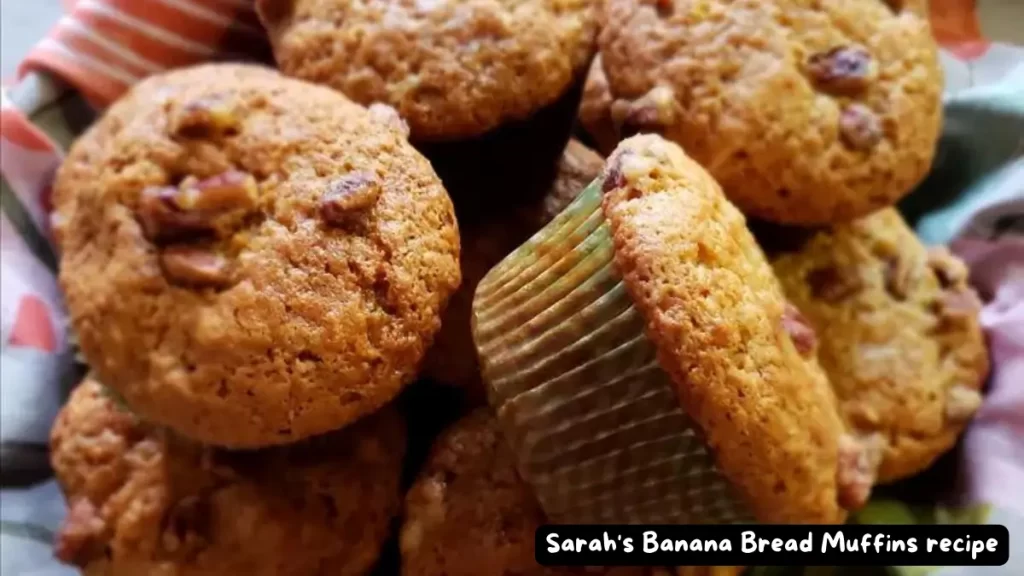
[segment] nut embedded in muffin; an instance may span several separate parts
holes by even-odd
[[[622,138],[638,133],[656,133],[676,142],[715,177],[731,200],[747,215],[772,222],[808,226],[847,222],[898,202],[924,177],[931,165],[941,125],[942,74],[936,44],[918,2],[893,2],[893,8],[877,0],[828,0],[811,6],[791,0],[767,2],[610,0],[603,4],[602,28],[578,117],[604,153]]]
[[[788,298],[803,314],[818,334],[818,358],[836,393],[843,416],[860,438],[883,438],[879,451],[879,482],[889,482],[920,473],[951,447],[981,403],[981,388],[988,373],[989,360],[979,320],[980,301],[968,284],[965,265],[943,248],[925,248],[896,210],[890,207],[854,222],[808,233],[803,240],[785,249],[768,250],[772,264]],[[791,233],[788,229],[760,229],[762,244],[772,246],[774,237]]]
[[[283,76],[269,69],[239,64],[211,64],[147,78],[116,104],[72,147],[55,180],[55,208],[60,222],[61,284],[83,355],[102,380],[110,383],[140,415],[201,442],[228,447],[253,448],[292,442],[343,427],[389,402],[413,377],[440,323],[441,312],[460,283],[458,230],[451,201],[429,162],[410,145],[391,112],[379,105],[367,110],[334,91]]]
[[[70,509],[54,543],[57,557],[91,575],[118,576],[169,573],[185,576],[219,576],[228,574],[318,576],[326,571],[343,576],[364,576],[374,566],[400,507],[400,477],[405,446],[403,420],[391,406],[341,431],[286,447],[236,453],[200,446],[167,430],[145,423],[118,406],[95,380],[88,379],[75,390],[58,417],[51,434],[51,460]]]
[[[608,159],[604,173],[561,214],[487,274],[478,287],[473,305],[473,331],[492,405],[522,470],[548,517],[560,522],[661,523],[792,522],[835,523],[862,502],[841,496],[863,479],[840,466],[840,442],[845,432],[824,374],[808,350],[808,331],[790,309],[771,268],[746,227],[746,221],[707,172],[666,139],[648,134],[624,140]]]

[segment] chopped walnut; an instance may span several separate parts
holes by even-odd
[[[144,189],[140,197],[137,215],[145,236],[152,241],[170,241],[193,238],[205,235],[212,231],[212,222],[202,214],[183,211],[176,202],[176,197],[180,193],[179,189],[171,187],[151,187]]]
[[[808,59],[807,70],[815,85],[824,92],[839,96],[852,96],[864,91],[869,87],[875,72],[871,56],[866,50],[860,47],[840,46],[827,51],[814,54]]]
[[[213,99],[204,99],[187,104],[173,120],[172,130],[175,135],[185,138],[196,138],[219,137],[237,129],[239,123],[239,119],[230,106],[221,101]]]
[[[842,111],[839,122],[839,133],[844,143],[853,150],[867,150],[872,148],[880,142],[883,135],[881,122],[877,115],[869,108],[860,104],[851,104]]]
[[[870,436],[858,438],[844,434],[840,439],[838,449],[837,475],[838,503],[847,510],[857,510],[867,502],[876,479],[878,468],[884,454],[884,440],[878,433]]]
[[[981,406],[983,401],[982,395],[978,390],[961,385],[957,385],[950,388],[947,392],[945,414],[947,421],[954,423],[961,424],[971,419]]]
[[[908,296],[910,287],[912,283],[914,270],[913,263],[904,258],[894,257],[887,261],[884,271],[885,286],[888,293],[898,300],[905,300]]]
[[[231,280],[228,262],[223,256],[204,248],[185,245],[176,245],[164,249],[160,255],[160,261],[165,273],[172,282],[186,286],[223,288],[230,284]]]
[[[179,208],[186,211],[211,214],[239,209],[250,209],[255,206],[258,188],[255,178],[250,174],[235,170],[231,170],[222,174],[200,181],[183,185],[174,197],[174,201]]]
[[[858,275],[849,272],[845,273],[833,266],[829,266],[810,270],[804,278],[808,285],[814,298],[831,303],[837,303],[855,295],[863,288],[863,281]]]
[[[377,200],[381,192],[381,183],[376,175],[368,172],[354,172],[333,181],[321,199],[320,206],[321,217],[329,224],[338,225],[345,223],[352,213],[370,208]]]
[[[799,353],[803,356],[807,357],[812,356],[817,344],[817,338],[814,330],[804,316],[796,307],[789,303],[787,303],[781,320],[783,328],[790,337]]]

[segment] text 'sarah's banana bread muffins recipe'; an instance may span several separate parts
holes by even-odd
[[[169,73],[140,82],[73,145],[58,174],[55,189],[55,231],[61,253],[60,281],[83,356],[104,383],[118,391],[139,415],[202,442],[221,446],[256,447],[290,442],[343,427],[387,403],[413,378],[436,330],[446,301],[459,285],[459,237],[452,204],[429,163],[406,140],[400,122],[377,106],[369,111],[331,90],[284,77],[270,69],[237,64],[214,64]]]
[[[676,145],[657,136],[637,136],[624,141],[608,159],[604,173],[559,216],[490,272],[478,286],[474,303],[474,336],[492,403],[526,480],[533,486],[545,513],[555,521],[631,523],[735,522],[739,521],[836,523],[865,502],[874,481],[874,470],[864,453],[868,447],[845,433],[829,385],[804,337],[810,328],[786,297],[739,211],[726,199],[716,182]]]

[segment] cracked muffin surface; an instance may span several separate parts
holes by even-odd
[[[721,183],[728,197],[750,216],[790,224],[821,224],[848,221],[894,203],[916,185],[929,170],[940,128],[942,78],[936,47],[927,22],[913,6],[895,9],[877,0],[841,0],[764,2],[760,0],[610,0],[605,5],[607,24],[598,36],[599,55],[585,91],[580,118],[606,151],[619,138],[652,131],[677,142]]]
[[[969,284],[966,266],[944,248],[925,248],[895,209],[886,209],[854,222],[822,231],[760,230],[786,295],[803,313],[819,335],[818,358],[839,398],[842,413],[851,427],[864,435],[878,435],[885,448],[878,474],[881,482],[905,478],[926,469],[953,444],[982,401],[981,390],[989,369],[988,354],[979,321],[981,302]]]
[[[75,143],[58,173],[55,188],[55,233],[61,253],[60,281],[83,354],[100,378],[114,386],[136,412],[198,441],[229,447],[257,447],[285,443],[340,428],[390,401],[411,378],[437,330],[442,309],[460,282],[458,231],[451,202],[429,163],[407,141],[400,122],[379,105],[367,110],[330,89],[287,78],[267,68],[216,63],[173,72],[141,82]]]
[[[394,106],[409,123],[415,140],[449,140],[479,135],[507,121],[523,119],[553,101],[566,91],[591,56],[596,28],[594,0],[405,0],[400,2],[333,0],[262,0],[256,3],[258,12],[269,33],[278,64],[285,73],[336,88],[360,103],[383,102]]]
[[[643,576],[660,573],[637,568],[592,568],[544,567],[537,564],[534,554],[534,536],[537,528],[547,521],[531,489],[518,475],[512,450],[506,445],[497,421],[488,409],[478,409],[453,425],[437,439],[423,468],[406,496],[405,513],[400,535],[403,575],[414,576],[580,576],[587,574],[614,576]]]
[[[406,432],[398,411],[389,406],[346,429],[290,446],[235,453],[204,447],[161,428],[144,423],[117,403],[95,380],[88,379],[76,389],[57,418],[51,434],[51,461],[70,508],[55,541],[55,552],[62,561],[78,566],[86,576],[135,576],[139,575],[218,576],[229,574],[315,576],[326,574],[357,576],[367,574],[374,565],[400,506],[400,479]]]

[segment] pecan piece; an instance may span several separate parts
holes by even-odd
[[[969,421],[981,406],[983,401],[982,395],[978,390],[962,385],[957,385],[950,388],[947,392],[946,399],[945,416],[947,421],[952,423],[961,424]]]
[[[867,150],[872,148],[880,142],[883,136],[881,122],[876,114],[869,108],[861,104],[851,104],[842,111],[839,121],[839,130],[841,138],[848,147],[855,150]]]
[[[805,280],[810,288],[813,297],[826,302],[835,303],[839,302],[855,295],[864,287],[860,277],[849,273],[845,274],[833,266],[827,266],[820,268],[813,269],[806,274]]]
[[[184,245],[178,245],[166,248],[161,252],[160,261],[165,274],[175,283],[188,286],[222,288],[230,284],[231,279],[227,260],[222,256],[204,248]]]
[[[93,555],[97,554],[101,545],[100,539],[106,528],[106,523],[90,500],[83,498],[76,501],[71,507],[55,539],[55,555],[62,561],[68,564],[84,565]]]
[[[137,215],[144,234],[149,240],[162,242],[193,238],[212,233],[212,223],[204,215],[185,211],[177,204],[177,197],[181,192],[175,187],[151,187],[143,190],[140,197]]]
[[[375,174],[364,172],[354,172],[332,182],[322,197],[320,204],[320,215],[328,224],[335,225],[344,224],[352,213],[370,208],[377,200],[381,192],[381,182]]]
[[[934,273],[941,287],[945,289],[951,288],[952,286],[966,282],[968,275],[967,267],[958,259],[954,256],[944,247],[932,247],[928,252],[928,264]]]
[[[853,96],[866,90],[870,84],[875,72],[871,56],[864,48],[840,46],[827,51],[814,54],[808,58],[806,67],[809,74],[816,87],[829,94],[839,96]]]
[[[887,260],[884,272],[885,286],[888,293],[898,300],[906,300],[913,280],[914,267],[907,259],[896,257]]]
[[[851,511],[859,509],[867,502],[876,479],[878,469],[884,454],[884,440],[880,435],[876,434],[867,437],[857,438],[850,435],[844,435],[839,439],[837,470],[838,503],[844,508]]]
[[[613,103],[611,109],[612,118],[620,137],[624,138],[642,133],[655,133],[659,134],[674,123],[677,116],[678,108],[673,90],[666,86],[657,86],[635,101],[618,100]]]
[[[223,136],[238,129],[239,119],[230,106],[221,101],[213,99],[204,99],[189,103],[183,107],[173,121],[172,130],[175,135],[184,138],[202,138]]]
[[[781,323],[783,328],[790,337],[799,353],[804,357],[808,357],[812,356],[817,343],[816,333],[804,316],[795,306],[787,302],[782,316]]]
[[[250,174],[235,170],[231,170],[219,175],[194,183],[190,183],[182,187],[179,193],[174,196],[174,201],[179,208],[186,211],[210,214],[239,209],[251,209],[255,206],[258,188],[255,178]]]

